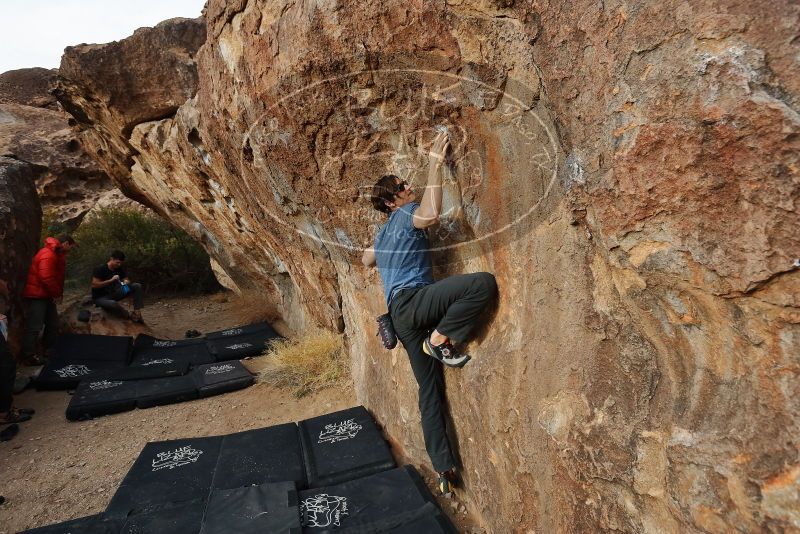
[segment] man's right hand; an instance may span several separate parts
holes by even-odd
[[[446,132],[439,132],[433,142],[429,153],[429,157],[437,166],[442,164],[444,161],[447,148],[449,144],[449,139]]]
[[[119,281],[120,278],[119,275],[113,275],[111,279],[109,280],[114,281]]]

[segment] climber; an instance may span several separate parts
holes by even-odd
[[[75,245],[74,239],[68,235],[62,235],[57,238],[51,237],[46,238],[44,247],[39,250],[32,260],[22,294],[25,304],[25,328],[22,346],[22,360],[28,363],[40,364],[44,361],[36,355],[36,343],[40,332],[44,329],[43,339],[44,359],[49,358],[54,348],[58,333],[58,316],[55,299],[63,299],[63,294],[66,260],[66,255]]]
[[[143,291],[140,283],[131,283],[122,265],[125,260],[125,255],[121,250],[116,250],[111,253],[109,260],[93,270],[91,282],[92,294],[92,299],[95,305],[105,310],[122,316],[136,322],[142,323],[143,321],[140,310],[144,307],[143,300]],[[131,314],[118,302],[128,297],[132,297],[134,310]]]
[[[457,349],[455,344],[465,342],[497,292],[495,276],[485,272],[453,276],[434,282],[428,239],[424,229],[438,222],[442,201],[442,182],[440,170],[449,144],[446,132],[440,132],[434,140],[429,155],[429,165],[427,185],[420,203],[416,202],[415,192],[395,175],[383,175],[372,188],[371,201],[374,208],[388,215],[388,220],[378,231],[373,248],[365,249],[361,262],[368,267],[377,265],[384,287],[385,298],[393,326],[408,355],[419,389],[419,406],[426,449],[439,476],[439,490],[444,494],[449,493],[456,481],[455,462],[446,433],[443,409],[444,387],[441,364],[452,367],[463,367],[471,358]]]

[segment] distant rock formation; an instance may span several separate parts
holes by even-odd
[[[381,220],[363,197],[379,175],[392,171],[420,186],[427,161],[427,144],[438,126],[447,126],[454,149],[446,170],[445,219],[432,233],[439,275],[485,270],[496,273],[502,298],[463,371],[445,371],[450,409],[463,463],[464,499],[491,532],[761,532],[800,529],[798,443],[800,439],[800,272],[793,265],[800,251],[800,138],[797,5],[788,1],[706,5],[669,0],[639,3],[494,1],[305,3],[209,0],[204,31],[201,21],[172,20],[119,42],[68,48],[62,61],[59,100],[87,132],[86,145],[126,194],[145,203],[199,239],[237,289],[272,296],[298,333],[319,325],[347,333],[358,399],[376,413],[402,456],[427,466],[416,406],[416,386],[403,349],[387,354],[374,336],[374,316],[385,312],[379,277],[357,261]]]
[[[6,104],[10,103],[39,108],[44,108],[56,111],[62,110],[55,97],[49,92],[57,77],[57,69],[30,68],[7,71],[0,74],[0,104]]]
[[[42,169],[9,157],[0,156],[0,313],[10,316],[10,340],[12,352],[16,354],[21,340],[22,330],[22,293],[31,259],[37,251],[42,213],[34,182]],[[9,296],[7,301],[3,294],[7,292]]]
[[[82,145],[81,135],[73,130],[69,123],[74,121],[58,104],[54,96],[49,93],[49,88],[56,78],[56,71],[38,68],[9,71],[0,75],[0,154],[11,155],[17,159],[42,168],[36,183],[44,209],[54,209],[56,221],[74,225],[80,222],[85,213],[99,202],[110,203],[114,197],[115,186],[92,157],[87,155]]]
[[[126,195],[160,212],[162,207],[152,202],[140,191],[131,185],[130,172],[136,150],[128,143],[131,132],[136,125],[172,116],[178,108],[196,93],[198,80],[194,56],[206,37],[203,19],[173,19],[162,23],[153,28],[140,28],[129,38],[105,45],[87,44],[67,48],[60,64],[60,82],[54,92],[63,106],[83,128],[83,140],[87,149]]]

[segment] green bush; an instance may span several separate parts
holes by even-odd
[[[134,209],[102,209],[96,216],[84,221],[73,234],[78,246],[70,252],[67,261],[67,286],[76,289],[83,287],[89,288],[92,269],[108,261],[111,251],[121,249],[127,257],[124,266],[132,281],[141,283],[147,292],[174,293],[195,293],[214,290],[220,288],[209,265],[209,258],[205,250],[186,233],[154,215],[143,213]]]
[[[71,233],[72,229],[68,225],[57,220],[57,211],[51,208],[43,210],[41,229],[39,244],[40,249],[44,244],[44,242],[47,237],[56,237],[62,234]]]

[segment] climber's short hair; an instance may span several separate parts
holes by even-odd
[[[110,257],[117,260],[124,261],[126,257],[124,253],[120,250],[115,250],[111,252]]]
[[[396,184],[400,179],[395,175],[389,174],[381,176],[372,188],[371,199],[372,204],[375,209],[384,213],[390,214],[391,210],[387,204],[389,202],[393,202],[396,194]]]

